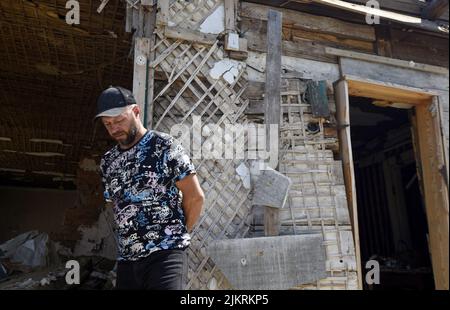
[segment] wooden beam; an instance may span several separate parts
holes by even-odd
[[[368,42],[372,42],[376,41],[375,30],[370,26],[351,23],[328,17],[314,15],[296,11],[284,9],[278,9],[283,15],[283,28],[301,29],[312,32],[335,35],[344,38],[349,38]],[[240,16],[246,17],[255,20],[267,21],[267,13],[270,7],[252,3],[242,2],[241,5]]]
[[[141,0],[141,4],[144,6],[154,6],[157,2],[157,0]]]
[[[282,50],[283,56],[287,56],[317,60],[330,63],[337,63],[337,57],[333,55],[329,55],[325,53],[325,46],[322,44],[305,40],[302,42],[295,42],[291,41],[283,40],[283,45]],[[251,31],[247,31],[244,36],[247,40],[248,44],[248,51],[255,51],[265,53],[267,49],[265,36],[263,37],[261,31],[255,32]],[[247,21],[250,19],[246,18],[244,19]]]
[[[130,32],[132,31],[133,17],[133,9],[127,2],[125,3],[126,7],[126,18],[125,31],[129,33]]]
[[[448,189],[445,178],[440,172],[445,163],[445,153],[443,148],[439,116],[439,103],[436,99],[432,104],[416,106],[417,130],[418,142],[421,162],[425,195],[426,214],[428,223],[429,233],[429,246],[436,289],[443,290],[449,290],[449,210]]]
[[[98,6],[97,13],[99,13],[99,15],[107,4],[108,4],[109,0],[103,0],[99,7]]]
[[[350,128],[349,90],[349,86],[347,80],[340,80],[334,84],[335,91],[336,113],[336,117],[338,122],[340,150],[342,159],[343,170],[348,206],[349,214],[351,222],[354,240],[358,279],[358,287],[362,290],[362,273],[360,247],[358,215],[355,176],[353,162],[352,146]]]
[[[416,89],[385,82],[375,81],[368,79],[363,79],[358,77],[346,76],[343,78],[348,82],[349,90],[349,95],[370,98],[379,100],[383,100],[394,103],[421,104],[426,104],[430,102],[434,94],[430,92],[420,91]]]
[[[169,10],[170,4],[168,0],[162,0],[158,1],[158,6],[160,9],[160,17],[159,21],[164,25],[168,25],[169,17]]]
[[[148,93],[147,86],[146,82],[148,77],[147,67],[150,54],[151,46],[151,40],[147,38],[136,37],[135,41],[134,54],[134,61],[133,84],[133,93],[137,103],[140,108],[141,113],[140,117],[142,122],[144,123],[145,104],[147,100],[146,94]]]
[[[379,56],[356,52],[326,47],[324,51],[328,54],[336,56],[349,58],[377,63],[385,64],[403,68],[412,69],[419,71],[428,72],[445,75],[448,75],[449,72],[447,68],[424,64],[386,57]]]
[[[281,107],[280,103],[281,97],[281,59],[282,55],[281,51],[282,45],[282,13],[274,10],[269,10],[268,15],[267,44],[266,71],[265,98],[265,113],[266,135],[266,147],[270,146],[269,140],[271,125],[273,124],[278,125],[278,138],[279,136],[279,132]],[[266,206],[264,215],[265,221],[265,232],[266,236],[274,236],[279,234],[279,228],[280,224],[279,217],[279,210],[275,208],[267,207]]]
[[[147,84],[146,94],[145,95],[146,101],[145,103],[146,107],[144,111],[144,126],[149,129],[153,129],[153,123],[154,105],[152,104],[154,96],[155,80],[155,69],[149,66],[150,63],[153,62],[156,56],[156,51],[154,51],[154,47],[156,43],[156,36],[154,33],[156,26],[156,19],[157,11],[156,6],[151,7],[146,7],[147,13],[146,11],[144,22],[144,36],[149,38],[150,49],[147,64],[147,70],[148,70],[146,82]]]
[[[234,32],[236,31],[235,6],[236,5],[235,0],[226,0],[224,1],[225,5],[225,30],[228,32]]]
[[[313,2],[329,6],[336,7],[348,11],[361,14],[378,16],[392,21],[408,25],[415,28],[418,28],[433,32],[443,33],[449,35],[448,23],[438,23],[428,20],[417,17],[410,16],[403,14],[393,12],[375,8],[370,7],[363,5],[355,4],[344,1],[338,0],[313,0]]]
[[[202,32],[187,29],[176,27],[170,27],[166,26],[164,30],[164,35],[169,38],[190,41],[202,44],[211,45],[215,43],[217,39],[216,35],[202,33]]]
[[[437,19],[445,13],[449,8],[449,0],[431,0],[423,10],[422,13],[422,17],[426,19],[433,20]]]

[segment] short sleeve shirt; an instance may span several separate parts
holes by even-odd
[[[174,183],[195,172],[194,165],[181,145],[172,136],[159,132],[149,130],[134,146],[124,151],[117,145],[105,154],[102,158],[100,166],[104,190],[105,199],[114,203],[114,210],[115,218],[118,229],[118,261],[135,261],[148,256],[153,252],[164,249],[186,248],[190,242],[190,237],[187,231],[182,205],[182,196]]]

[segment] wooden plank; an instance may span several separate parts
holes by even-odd
[[[280,124],[280,115],[281,77],[281,31],[282,13],[273,10],[269,10],[269,19],[267,37],[267,41],[266,74],[265,95],[266,105],[265,124]]]
[[[441,129],[437,104],[435,100],[432,105],[420,105],[416,107],[417,127],[418,142],[422,168],[426,209],[429,231],[429,243],[434,276],[436,289],[449,290],[449,213],[448,188],[445,183],[445,177],[439,172],[445,165],[444,153],[441,134]]]
[[[296,74],[295,78],[311,79],[316,80],[327,80],[334,81],[340,79],[339,65],[332,63],[327,63],[308,59],[283,56],[282,59],[282,66],[283,70],[287,70],[293,72]],[[253,52],[250,52],[246,61],[247,65],[248,79],[249,81],[265,82],[265,77],[264,73],[266,69],[265,65],[266,63],[266,54]]]
[[[385,57],[379,56],[356,52],[338,49],[327,47],[325,50],[326,53],[332,55],[354,59],[368,61],[368,62],[384,64],[395,66],[397,67],[411,69],[419,71],[428,72],[444,75],[448,75],[448,69],[443,67],[436,66],[418,63]]]
[[[397,13],[380,9],[372,8],[364,5],[360,5],[347,2],[339,0],[312,0],[315,2],[321,4],[335,7],[352,12],[361,14],[366,15],[372,15],[381,17],[389,20],[408,25],[414,28],[418,28],[423,29],[428,31],[440,33],[449,35],[448,27],[443,27],[438,23],[420,18]]]
[[[148,60],[151,44],[150,38],[144,38],[136,37],[135,41],[134,54],[134,60],[133,83],[133,93],[137,103],[140,108],[141,114],[141,121],[144,123],[145,102],[148,102],[146,97],[147,81],[147,68]]]
[[[154,36],[154,32],[156,24],[156,9],[151,7],[145,7],[144,10],[144,31],[143,36],[149,38],[153,36]]]
[[[160,9],[160,17],[159,22],[164,25],[168,25],[169,17],[169,9],[170,3],[168,0],[166,1],[162,0],[164,1],[158,1],[158,6]]]
[[[346,38],[351,38],[370,42],[374,42],[376,39],[374,28],[367,25],[356,24],[342,21],[332,18],[315,15],[283,9],[277,9],[283,13],[283,26],[285,27],[302,29],[320,33],[331,34]],[[271,7],[246,2],[242,2],[241,5],[240,15],[248,18],[260,20],[267,20],[267,13],[270,8]]]
[[[127,2],[126,5],[126,21],[125,30],[126,32],[130,32],[132,31],[133,17],[133,9]]]
[[[146,100],[145,104],[146,106],[144,118],[144,126],[149,129],[153,128],[153,121],[154,107],[153,103],[155,83],[155,69],[149,66],[150,63],[153,62],[156,56],[156,51],[152,50],[156,42],[156,36],[154,32],[156,25],[156,19],[157,11],[155,6],[153,7],[147,7],[144,22],[144,36],[149,38],[149,45],[150,50],[147,63],[147,87],[145,96]]]
[[[255,183],[254,189],[254,193],[252,201],[252,205],[262,205],[270,207],[279,209],[284,207],[288,196],[289,189],[292,183],[290,179],[286,176],[277,171],[271,170],[263,170],[259,175]],[[275,217],[277,214],[275,212]]]
[[[439,112],[440,121],[442,138],[442,143],[444,152],[445,170],[442,172],[446,174],[446,183],[448,189],[449,177],[449,156],[448,152],[449,148],[449,108],[448,104],[449,98],[449,94],[447,93],[434,98],[438,101],[438,106],[440,107]]]
[[[318,42],[333,47],[360,51],[362,52],[373,53],[374,49],[374,42],[369,42],[360,40],[356,40],[351,38],[343,38],[335,35],[329,34],[318,33],[313,31],[309,31],[301,29],[292,29],[291,32],[292,38],[294,41],[301,42],[307,40],[314,42]]]
[[[271,126],[272,124],[277,125],[278,131],[278,137],[280,136],[279,132],[281,108],[280,104],[281,92],[281,43],[282,21],[282,13],[274,10],[269,10],[268,15],[267,47],[266,68],[265,101],[266,142],[267,152],[270,145],[269,141]],[[280,222],[279,221],[278,209],[266,207],[265,212],[265,230],[266,236],[278,235]]]
[[[357,268],[359,288],[362,289],[362,280],[361,259],[359,235],[358,215],[357,206],[356,188],[353,161],[352,147],[350,129],[349,93],[348,81],[344,80],[340,80],[334,84],[336,108],[336,116],[339,128],[339,138],[344,178],[350,218],[351,220],[355,246],[355,252],[357,264]]]
[[[322,117],[326,118],[330,116],[330,112],[328,99],[327,94],[327,86],[326,81],[308,81],[307,86],[307,96],[312,109],[312,113],[314,117]]]
[[[439,90],[448,91],[449,87],[448,80],[448,75],[445,75],[428,72],[420,71],[413,69],[404,68],[381,63],[377,63],[361,60],[342,57],[340,60],[341,71],[342,75],[358,76],[362,79],[374,80],[389,83],[398,84],[418,89],[429,90]]]
[[[132,22],[132,28],[138,31],[139,27],[139,9],[134,7],[132,9],[132,17],[133,15]]]
[[[216,35],[202,33],[202,32],[187,29],[176,27],[170,27],[166,26],[164,31],[164,35],[169,38],[195,42],[200,44],[213,45],[216,41]]]
[[[235,12],[235,4],[236,6],[235,0],[224,0],[225,8],[225,30],[228,32],[234,32],[236,31]]]
[[[229,281],[234,289],[254,290],[259,289],[269,290],[274,289],[288,289],[301,284],[314,283],[318,280],[326,278],[326,256],[322,234],[307,234],[309,235],[286,236],[254,238],[227,240],[219,240],[208,245],[207,252]]]
[[[449,0],[431,0],[433,1],[429,2],[423,10],[422,15],[423,18],[433,20],[437,19],[443,15],[449,8]]]
[[[103,11],[104,7],[108,4],[109,0],[102,0],[101,4],[100,5],[97,9],[97,13],[99,14]]]
[[[423,33],[415,32],[409,32],[391,28],[390,30],[390,34],[392,49],[392,57],[399,59],[432,65],[444,67],[448,69],[449,65],[449,58],[448,39],[444,37],[432,36]]]
[[[322,61],[329,63],[337,63],[337,57],[333,55],[330,55],[325,52],[326,44],[305,40],[301,42],[297,42],[286,40],[282,40],[282,52],[283,56],[288,56]],[[255,32],[251,30],[249,31],[245,31],[244,36],[247,39],[249,51],[253,51],[265,53],[267,49],[267,42],[265,36],[266,31],[262,31]],[[243,23],[248,23],[250,22],[255,23],[255,21],[250,21],[247,17],[241,21],[241,28]]]
[[[422,91],[418,89],[410,88],[390,83],[385,83],[377,81],[359,78],[351,76],[345,76],[345,78],[348,82],[349,88],[349,95],[354,96],[383,100],[394,103],[421,104],[427,104],[431,99],[434,93]]]
[[[144,35],[144,8],[141,4],[139,7],[138,20],[138,27],[136,31],[136,35],[139,37],[143,37]]]

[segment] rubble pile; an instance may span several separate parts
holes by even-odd
[[[0,290],[103,290],[114,289],[116,276],[115,271],[115,261],[104,257],[94,255],[73,256],[71,250],[62,246],[58,243],[51,241],[46,233],[41,233],[37,231],[30,231],[19,235],[12,239],[0,245]],[[67,280],[68,274],[71,270],[65,263],[69,261],[75,261],[79,267],[79,283],[73,283]]]

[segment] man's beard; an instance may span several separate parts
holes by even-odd
[[[131,125],[130,128],[129,133],[125,133],[126,137],[127,138],[123,139],[117,140],[120,145],[125,147],[130,145],[135,141],[137,134],[137,128],[135,125]]]

